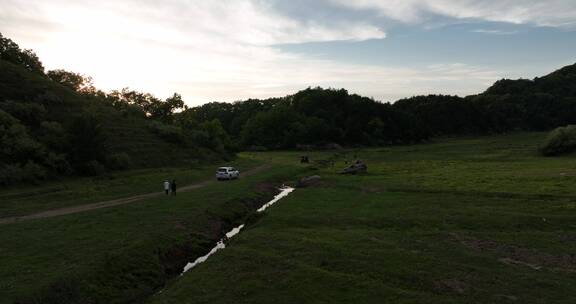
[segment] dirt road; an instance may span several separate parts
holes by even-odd
[[[158,197],[164,195],[163,191],[145,194],[100,202],[77,206],[63,208],[45,211],[27,215],[3,218],[0,218],[0,224],[10,224],[29,220],[47,218],[83,212],[98,209],[122,205],[151,198]],[[216,182],[215,180],[211,179],[178,188],[178,192],[185,192],[205,187]],[[267,165],[261,165],[261,166],[251,169],[242,173],[242,176],[249,176],[264,170],[270,166]]]

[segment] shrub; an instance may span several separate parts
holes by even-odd
[[[69,143],[68,141],[69,137],[66,131],[60,123],[51,121],[44,121],[39,125],[41,126],[38,137],[39,141],[51,148],[60,151],[65,151],[68,146],[69,148]]]
[[[0,109],[0,160],[1,160],[13,163],[21,162],[22,163],[27,160],[33,159],[37,160],[42,159],[45,152],[45,147],[29,135],[25,126],[20,124],[18,120],[6,112]]]
[[[0,110],[0,127],[6,128],[10,126],[19,122],[17,119],[7,112],[1,109]]]
[[[10,101],[0,102],[0,108],[27,125],[38,126],[42,120],[43,121],[47,114],[47,110],[42,104],[34,103],[20,102]]]
[[[64,102],[60,96],[59,96],[55,93],[51,91],[47,91],[43,93],[36,96],[33,101],[44,105],[56,105],[63,104]]]
[[[75,166],[81,167],[86,163],[93,160],[102,161],[105,157],[107,149],[107,138],[103,130],[101,122],[101,118],[97,117],[94,113],[84,113],[75,119],[70,130],[70,142],[72,146],[71,153],[71,158]]]
[[[0,185],[9,185],[16,184],[22,182],[38,182],[38,181],[46,178],[46,169],[42,166],[31,161],[29,161],[23,166],[16,164],[0,165]]]
[[[549,134],[544,143],[540,146],[539,150],[542,155],[547,156],[552,156],[569,153],[576,151],[576,125],[570,125],[565,127],[560,127],[554,130]]]
[[[60,174],[66,175],[72,173],[72,168],[65,155],[63,154],[56,154],[51,152],[49,153],[48,153],[44,162],[47,167],[51,169],[51,171]]]
[[[22,181],[31,182],[37,182],[37,181],[45,179],[47,175],[47,173],[46,169],[42,166],[32,161],[28,161],[22,168]]]
[[[20,166],[16,164],[10,164],[8,165],[0,165],[0,185],[9,185],[14,184],[20,181],[21,179],[22,174],[22,170]]]
[[[106,168],[99,162],[95,160],[92,160],[87,162],[82,166],[80,168],[82,174],[90,176],[98,176],[102,175],[106,172]]]
[[[184,142],[184,137],[181,128],[176,126],[171,125],[167,125],[156,121],[152,121],[147,124],[149,130],[150,130],[157,135],[167,142],[178,143],[180,144]]]
[[[120,153],[116,154],[113,154],[107,157],[107,167],[114,170],[122,170],[127,169],[131,167],[132,163],[131,159],[129,155],[125,153]]]

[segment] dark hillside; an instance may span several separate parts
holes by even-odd
[[[202,161],[227,158],[232,154],[215,133],[219,125],[210,124],[210,128],[204,129],[204,125],[180,119],[176,123],[174,110],[185,105],[177,93],[165,101],[159,100],[151,95],[127,90],[109,94],[97,90],[81,75],[60,70],[44,73],[41,64],[33,52],[19,49],[10,39],[0,37],[3,41],[0,50],[0,161],[0,185],[22,182],[32,182],[69,174],[98,175],[110,170],[145,167],[173,166],[185,164],[195,164]]]
[[[542,131],[565,125],[576,123],[576,64],[559,69],[548,75],[530,80],[523,79],[517,80],[504,79],[497,82],[483,93],[469,98],[473,102],[477,103],[489,111],[491,118],[497,117],[508,120],[511,127],[517,129]]]
[[[540,94],[549,94],[558,97],[576,97],[576,64],[564,67],[543,77],[538,77],[533,80],[522,79],[514,80],[505,79],[498,81],[484,92],[483,95],[517,95]]]

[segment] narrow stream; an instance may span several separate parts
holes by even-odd
[[[192,269],[198,265],[206,261],[210,256],[214,254],[218,251],[226,247],[225,242],[235,236],[244,228],[244,224],[234,228],[230,231],[217,243],[215,247],[212,248],[210,252],[203,256],[198,258],[193,262],[188,263],[185,267],[181,275]],[[257,212],[262,212],[277,202],[281,199],[285,197],[296,189],[289,187],[280,188],[281,192],[274,197],[274,198],[257,210]]]

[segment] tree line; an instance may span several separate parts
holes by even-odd
[[[441,95],[418,96],[402,99],[393,103],[383,103],[338,89],[309,88],[287,97],[261,100],[251,99],[230,104],[214,102],[188,109],[198,121],[218,120],[238,145],[244,148],[253,147],[265,147],[271,149],[292,148],[300,144],[314,144],[335,143],[345,146],[369,146],[412,143],[425,141],[438,136],[477,135],[502,133],[514,131],[542,131],[576,123],[576,64],[561,69],[547,76],[530,80],[500,80],[481,94],[464,97]]]
[[[213,102],[194,107],[187,107],[178,93],[162,100],[151,94],[125,88],[106,93],[95,88],[90,77],[63,70],[44,71],[42,63],[33,51],[20,49],[16,43],[0,34],[0,184],[7,183],[16,176],[27,176],[33,180],[56,174],[97,174],[110,169],[122,169],[130,166],[130,155],[119,153],[110,155],[109,143],[114,134],[106,133],[104,129],[116,120],[127,121],[154,134],[171,144],[223,158],[231,158],[235,151],[243,149],[291,149],[300,145],[313,146],[336,144],[343,146],[375,146],[423,142],[439,136],[493,134],[520,130],[541,131],[576,123],[576,65],[568,66],[541,78],[530,80],[500,80],[481,94],[464,97],[441,95],[416,96],[391,103],[385,103],[350,93],[344,89],[309,88],[285,97],[264,99],[250,99],[233,103]]]

